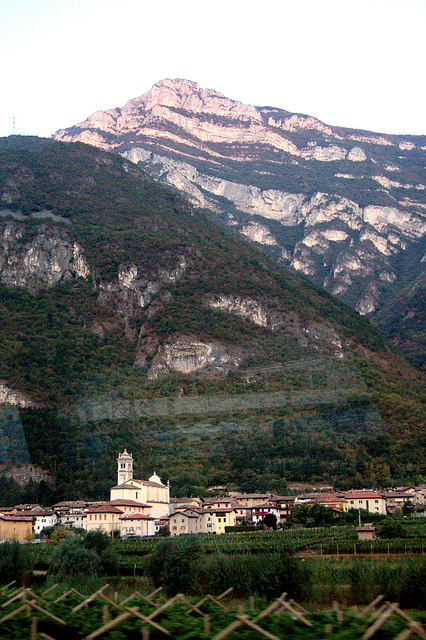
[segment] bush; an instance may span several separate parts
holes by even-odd
[[[81,539],[77,538],[68,538],[59,544],[53,553],[50,560],[48,572],[48,578],[52,578],[58,582],[74,582],[76,579],[79,583],[85,576],[98,576],[103,573],[100,558],[95,552],[85,548]]]
[[[405,529],[402,523],[399,519],[392,518],[388,518],[383,524],[377,531],[378,537],[386,539],[405,538],[407,534]]]
[[[28,545],[23,545],[15,541],[6,541],[0,545],[0,583],[7,584],[15,580],[20,585],[27,585],[32,574],[34,565],[34,558]]]
[[[101,531],[95,530],[87,533],[84,540],[84,546],[88,549],[93,551],[99,555],[109,547],[111,543],[111,540],[109,536]]]
[[[95,531],[87,534],[84,538],[75,536],[63,540],[54,551],[50,560],[48,572],[48,578],[58,582],[63,582],[71,584],[82,584],[89,578],[96,578],[106,575],[116,574],[119,563],[118,554],[110,548],[111,541],[107,535],[101,532]]]
[[[163,586],[169,595],[173,595],[180,592],[189,593],[193,590],[194,573],[196,562],[201,553],[201,546],[195,535],[185,535],[178,538],[171,538],[165,539],[158,543],[149,559],[148,566],[148,572],[154,582],[156,587]]]
[[[219,594],[229,588],[233,587],[235,597],[246,597],[254,594],[268,598],[278,597],[284,590],[293,598],[301,597],[309,587],[309,576],[304,564],[286,547],[275,553],[228,555],[217,553],[209,555],[202,554],[200,543],[196,536],[183,536],[161,541],[149,558],[148,573],[157,587],[162,585],[170,596],[179,592],[199,594]]]

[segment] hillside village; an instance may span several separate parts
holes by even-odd
[[[11,507],[0,507],[0,541],[8,539],[28,540],[57,525],[89,531],[99,530],[112,536],[129,537],[142,537],[158,535],[162,529],[168,530],[171,536],[205,533],[222,534],[230,527],[251,524],[262,524],[268,514],[274,515],[278,526],[284,524],[295,508],[302,505],[321,505],[337,515],[353,510],[361,510],[373,515],[390,515],[408,505],[420,507],[423,515],[426,496],[426,487],[403,487],[386,491],[366,490],[332,491],[306,494],[282,496],[269,492],[259,493],[245,493],[231,492],[227,495],[208,498],[188,497],[170,498],[170,483],[164,484],[155,472],[148,480],[133,478],[133,456],[125,450],[117,457],[117,484],[110,489],[110,500],[102,502],[62,501],[48,508],[38,505],[24,504]]]

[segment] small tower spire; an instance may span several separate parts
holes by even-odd
[[[118,466],[117,471],[117,477],[118,475],[117,483],[118,485],[122,484],[127,481],[133,479],[133,458],[132,454],[128,453],[126,448],[123,453],[119,454],[117,461]]]

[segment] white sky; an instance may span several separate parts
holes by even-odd
[[[230,0],[0,0],[0,136],[10,135],[16,117],[16,133],[44,136],[82,121],[94,111],[123,106],[127,101],[148,91],[155,82],[164,78],[185,78],[221,92],[230,98],[259,106],[267,105],[312,115],[329,124],[400,134],[426,134],[425,116],[426,0],[271,0],[267,2]]]

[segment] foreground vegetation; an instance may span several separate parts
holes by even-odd
[[[113,640],[140,638],[154,640],[170,636],[179,640],[203,640],[224,638],[254,640],[267,636],[271,640],[286,638],[319,640],[332,637],[342,639],[369,637],[376,631],[379,639],[406,638],[412,631],[424,638],[425,615],[414,611],[406,612],[400,609],[397,603],[386,603],[382,609],[378,609],[380,602],[374,601],[361,610],[345,608],[334,602],[333,610],[305,608],[283,594],[268,606],[265,600],[251,597],[249,601],[235,600],[230,592],[225,592],[217,598],[210,596],[201,600],[180,594],[170,599],[159,590],[149,593],[140,582],[132,581],[125,592],[114,591],[115,585],[105,585],[87,597],[76,590],[66,592],[58,585],[36,592],[32,590],[3,590],[0,594],[0,635],[14,639],[45,638],[94,638],[98,636]]]
[[[188,535],[175,538],[156,538],[125,540],[114,540],[99,532],[73,534],[55,542],[46,544],[31,544],[5,543],[0,546],[0,583],[7,584],[13,580],[22,585],[31,584],[33,569],[47,569],[46,588],[59,584],[65,589],[74,588],[83,593],[99,588],[107,579],[125,585],[129,575],[141,580],[147,589],[161,588],[170,597],[180,593],[202,596],[209,593],[217,595],[232,587],[234,597],[243,598],[254,596],[270,601],[285,591],[292,597],[311,606],[321,606],[336,600],[347,605],[363,605],[381,594],[405,607],[426,608],[426,558],[423,544],[426,539],[426,523],[412,523],[403,525],[405,537],[400,539],[382,538],[372,542],[357,542],[353,527],[331,527],[241,534],[207,535]]]

